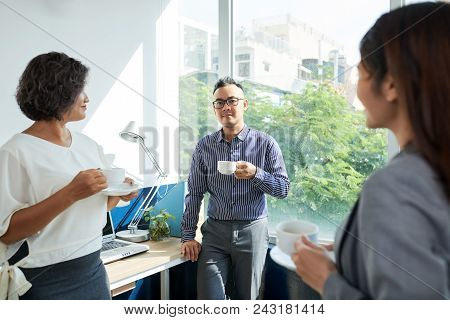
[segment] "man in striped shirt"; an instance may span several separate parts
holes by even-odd
[[[222,125],[222,129],[203,138],[199,141],[193,154],[188,183],[188,194],[185,200],[186,206],[182,221],[182,253],[191,261],[198,261],[197,282],[198,299],[227,299],[225,288],[228,280],[234,288],[232,297],[239,299],[257,299],[268,246],[267,208],[265,194],[280,198],[286,198],[289,188],[289,181],[281,151],[277,143],[271,136],[247,127],[244,122],[244,113],[249,107],[241,85],[227,76],[217,82],[213,91],[214,99],[213,106],[216,117]],[[202,235],[202,245],[194,239],[202,200],[207,191],[210,195],[207,213],[208,217],[201,227]],[[217,171],[217,161],[237,161],[235,175],[223,175]]]

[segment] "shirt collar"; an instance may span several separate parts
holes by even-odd
[[[246,137],[247,137],[250,130],[250,129],[245,123],[244,126],[237,136],[238,139],[242,141],[245,141]],[[220,129],[217,133],[217,142],[226,141],[223,137],[223,129]]]

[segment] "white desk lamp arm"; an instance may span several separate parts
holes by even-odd
[[[143,140],[139,138],[139,143],[142,148],[158,172],[160,174],[156,180],[155,184],[149,192],[137,210],[135,214],[130,222],[127,227],[130,231],[130,233],[134,233],[134,231],[138,229],[138,225],[144,214],[146,209],[150,207],[151,202],[157,193],[159,189],[162,180],[167,176],[165,172],[161,169],[155,158],[151,152],[146,146]]]
[[[127,227],[130,231],[130,233],[134,233],[134,231],[138,229],[138,225],[144,214],[147,209],[149,208],[152,201],[155,196],[158,192],[161,182],[164,178],[165,177],[159,176],[156,181],[155,184],[148,193],[143,201],[140,205],[135,214],[130,222]]]
[[[153,165],[154,165],[160,176],[160,177],[164,177],[168,176],[166,174],[161,168],[158,163],[153,154],[146,146],[143,140],[141,139],[139,139],[139,143],[147,156],[149,157]]]

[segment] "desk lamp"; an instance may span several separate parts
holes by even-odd
[[[152,152],[147,147],[145,144],[144,139],[139,133],[135,121],[130,121],[123,131],[120,132],[120,137],[129,142],[138,143],[152,163],[157,171],[158,175],[155,182],[134,215],[127,227],[128,230],[121,231],[116,233],[116,236],[121,239],[133,242],[141,242],[149,239],[149,230],[142,230],[138,229],[138,225],[141,220],[144,213],[150,206],[151,202],[157,193],[162,181],[167,175],[161,168]]]

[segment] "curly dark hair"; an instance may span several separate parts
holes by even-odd
[[[62,120],[63,115],[68,111],[79,94],[84,90],[86,79],[88,72],[88,68],[79,61],[70,57],[63,53],[53,52],[44,54],[38,55],[29,62],[21,77],[17,88],[16,97],[17,102],[22,112],[30,119],[34,121],[58,119],[56,120]]]

